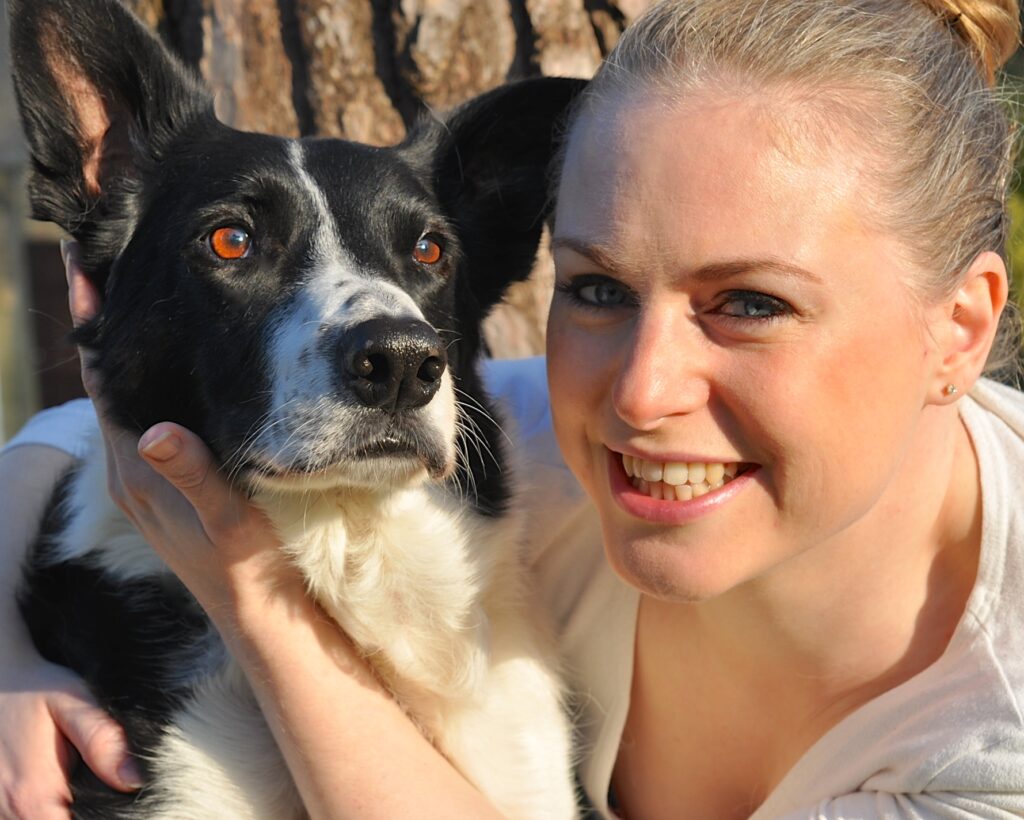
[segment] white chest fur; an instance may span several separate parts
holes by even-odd
[[[518,519],[513,513],[485,519],[438,485],[426,484],[389,493],[335,492],[260,495],[257,499],[278,529],[287,552],[304,575],[311,593],[357,644],[412,717],[452,762],[510,818],[566,818],[576,815],[570,769],[570,734],[550,645],[526,603],[521,563]],[[65,558],[92,552],[110,572],[126,579],[169,571],[127,523],[107,497],[103,458],[94,458],[84,468],[69,499],[74,512],[61,552]],[[203,689],[170,732],[159,770],[167,772],[207,765],[219,771],[210,783],[247,782],[251,759],[213,761],[189,752],[190,745],[208,745],[209,737],[192,736],[196,714],[213,736],[236,729],[239,718],[221,704],[207,703]],[[237,817],[262,816],[255,806],[252,815],[239,811]]]

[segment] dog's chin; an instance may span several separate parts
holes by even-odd
[[[362,451],[326,464],[308,465],[277,465],[269,463],[243,470],[240,475],[242,482],[254,491],[293,492],[318,492],[342,489],[386,492],[410,487],[430,480],[442,481],[454,471],[454,459],[446,458],[441,453],[426,453],[404,452],[387,453]]]

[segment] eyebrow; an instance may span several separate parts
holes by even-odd
[[[687,274],[694,279],[703,282],[725,279],[744,273],[758,270],[772,272],[820,284],[823,280],[820,276],[806,269],[781,259],[769,256],[761,258],[741,258],[733,260],[708,263]],[[586,257],[610,273],[628,268],[608,250],[600,246],[591,244],[570,236],[553,237],[551,244],[552,250],[566,248]]]

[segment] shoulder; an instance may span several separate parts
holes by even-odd
[[[92,445],[98,426],[95,411],[91,402],[85,399],[78,399],[59,406],[43,410],[32,417],[18,433],[4,445],[2,453],[7,452],[21,446],[32,445],[48,446],[67,453],[75,458],[82,458]]]
[[[481,374],[488,391],[497,401],[506,420],[510,421],[519,442],[528,442],[538,437],[543,439],[552,435],[546,371],[546,361],[543,356],[521,359],[483,360],[481,367]]]

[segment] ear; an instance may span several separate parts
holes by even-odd
[[[948,404],[970,389],[981,374],[995,338],[999,320],[1008,298],[1008,284],[1005,263],[999,255],[993,252],[984,252],[975,259],[952,298],[943,305],[939,328],[935,328],[937,340],[941,346],[942,357],[930,394],[935,404]]]
[[[13,78],[22,121],[28,141],[32,166],[30,193],[34,218],[56,222],[85,244],[87,256],[90,231],[101,219],[122,216],[116,211],[127,208],[144,167],[158,159],[175,136],[198,117],[212,114],[212,102],[200,82],[178,63],[144,26],[116,0],[8,0]]]
[[[460,283],[460,298],[471,297],[477,308],[485,312],[499,301],[510,283],[526,278],[533,266],[545,218],[551,211],[548,186],[549,169],[558,150],[567,111],[587,81],[563,78],[540,78],[502,86],[474,99],[453,111],[440,128],[436,123],[411,138],[412,147],[431,145],[434,179],[441,202],[458,229],[465,262],[462,268],[466,279]]]

